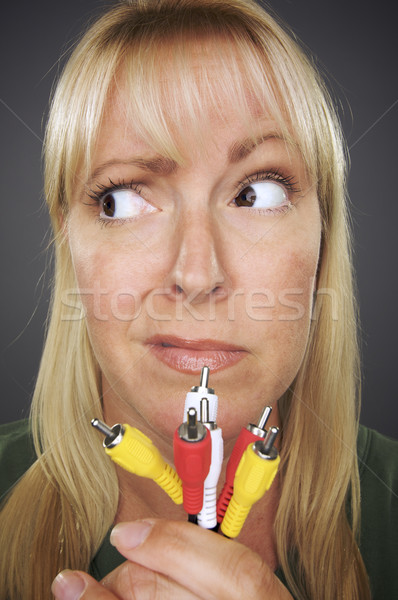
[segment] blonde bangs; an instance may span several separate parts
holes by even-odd
[[[181,165],[186,162],[188,153],[207,152],[209,128],[203,125],[210,122],[213,114],[223,119],[223,106],[232,99],[236,112],[255,143],[258,138],[258,120],[260,116],[272,119],[285,139],[300,149],[310,174],[318,188],[323,217],[328,213],[325,200],[325,175],[335,168],[336,149],[340,145],[334,116],[330,109],[323,90],[306,57],[284,30],[270,18],[269,24],[264,22],[264,13],[255,5],[247,4],[244,9],[256,17],[257,27],[242,18],[242,4],[237,11],[235,5],[199,4],[187,11],[176,2],[148,4],[142,2],[135,6],[122,5],[101,19],[79,45],[72,57],[60,83],[52,112],[53,123],[49,126],[54,141],[47,140],[47,152],[58,158],[58,168],[54,168],[51,156],[48,162],[52,171],[48,178],[59,182],[59,168],[63,170],[63,190],[58,189],[56,195],[65,209],[76,185],[76,175],[86,179],[91,169],[92,151],[97,141],[103,115],[114,91],[121,87],[129,99],[125,114],[120,117],[133,126],[134,133],[161,155],[172,159]],[[54,199],[53,189],[46,197]],[[325,139],[325,132],[329,132],[331,139]]]

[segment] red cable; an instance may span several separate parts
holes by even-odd
[[[242,428],[234,447],[227,465],[226,474],[226,480],[223,488],[217,502],[217,519],[218,523],[222,522],[229,503],[233,493],[234,480],[236,471],[244,452],[249,444],[253,443],[258,440],[264,438],[266,434],[265,425],[270,415],[272,408],[267,406],[262,412],[258,425],[249,424],[248,426]]]
[[[206,427],[200,422],[196,421],[196,409],[189,409],[188,414],[188,422],[179,426],[175,432],[173,441],[174,453],[174,462],[176,470],[182,482],[183,494],[183,506],[188,515],[196,515],[201,511],[203,506],[204,482],[209,472],[211,461],[211,437]]]

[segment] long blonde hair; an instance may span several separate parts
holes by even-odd
[[[176,140],[188,127],[200,143],[203,112],[197,91],[199,84],[218,107],[221,93],[236,97],[236,105],[249,127],[252,121],[247,90],[280,124],[299,147],[317,188],[322,220],[322,248],[317,280],[318,294],[305,358],[294,383],[280,401],[283,430],[281,481],[282,492],[275,525],[278,556],[292,593],[300,600],[370,599],[367,577],[356,542],[359,524],[359,480],[356,456],[359,372],[348,221],[345,202],[345,154],[339,126],[328,94],[315,68],[285,28],[251,0],[141,0],[119,3],[91,26],[73,53],[58,84],[52,105],[46,136],[45,190],[54,229],[56,265],[51,317],[32,409],[32,424],[38,459],[11,492],[0,516],[0,596],[10,599],[50,597],[50,583],[60,568],[87,569],[115,517],[118,499],[116,475],[87,419],[102,412],[99,369],[90,346],[84,319],[65,318],[64,293],[77,288],[67,244],[61,228],[68,215],[68,204],[79,172],[88,168],[105,105],[118,73],[122,68],[131,92],[131,110],[136,128],[156,150],[182,163],[183,156]],[[217,88],[202,70],[199,78],[190,76],[190,52],[195,42],[227,40],[218,54],[220,73]],[[167,50],[168,79],[158,58],[160,45]],[[178,94],[166,81],[178,81]]]

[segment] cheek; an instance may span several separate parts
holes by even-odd
[[[271,243],[267,248],[265,243],[254,251],[246,262],[246,295],[242,298],[239,313],[245,315],[246,324],[245,328],[257,355],[264,368],[262,378],[264,387],[271,383],[274,391],[273,398],[280,396],[294,379],[303,359],[307,345],[312,313],[313,297],[319,254],[320,228],[315,228],[307,235],[292,235],[274,244],[271,252]]]
[[[246,264],[242,270],[242,279],[245,283],[246,289],[246,308],[250,318],[274,322],[305,321],[312,308],[312,299],[319,256],[319,237],[315,234],[306,239],[301,236],[296,238],[292,237],[270,247],[259,247],[245,260]]]
[[[158,273],[161,263],[158,250],[152,248],[152,240],[158,238],[147,225],[138,236],[132,227],[119,227],[115,225],[100,227],[90,215],[86,216],[79,206],[74,206],[71,211],[68,227],[68,239],[75,273],[79,288],[87,292],[82,299],[87,310],[93,312],[94,308],[113,309],[123,318],[127,318],[128,311],[135,310],[136,303],[151,287]]]
[[[316,255],[293,252],[287,252],[284,259],[278,267],[274,275],[274,282],[270,282],[272,310],[272,324],[269,330],[269,334],[272,339],[275,350],[284,354],[289,353],[291,362],[296,364],[304,352],[308,337],[311,318],[317,261]],[[283,360],[288,358],[284,355]]]
[[[109,243],[99,243],[73,230],[69,236],[69,241],[74,269],[82,303],[87,317],[87,325],[91,333],[109,328],[110,332],[115,328],[124,327],[126,323],[135,319],[139,312],[141,303],[141,299],[150,283],[148,276],[151,270],[146,268],[146,264],[144,258],[138,262],[133,260],[134,253],[128,253],[121,248]]]
[[[304,251],[286,253],[286,259],[280,268],[280,278],[275,291],[277,295],[278,317],[281,322],[295,322],[306,321],[310,315],[312,310],[313,295],[318,261],[318,245],[314,248],[308,249]]]

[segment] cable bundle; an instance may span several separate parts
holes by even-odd
[[[264,429],[272,409],[265,406],[257,425],[251,424],[242,428],[227,465],[225,484],[217,502],[217,484],[221,472],[223,457],[223,444],[222,431],[216,424],[218,398],[208,386],[209,368],[203,367],[199,386],[193,387],[186,397],[182,424],[176,429],[173,441],[175,470],[166,463],[150,439],[137,429],[126,424],[109,427],[96,418],[90,423],[105,436],[103,444],[105,451],[112,460],[128,471],[137,475],[150,478],[162,488],[177,505],[182,503],[190,521],[197,523],[202,527],[216,530],[220,527],[223,534],[232,538],[238,536],[252,505],[262,497],[272,484],[278,469],[280,458],[274,444],[279,431],[276,427]]]

